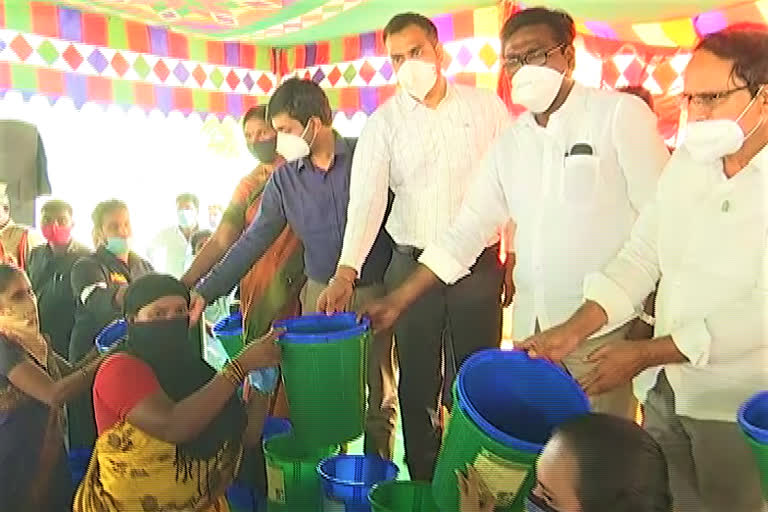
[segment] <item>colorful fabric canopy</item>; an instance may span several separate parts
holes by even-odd
[[[281,2],[280,16],[311,5],[327,5],[323,0],[265,1],[184,0],[150,1],[117,0],[56,2],[0,0],[0,96],[9,90],[21,91],[25,98],[42,94],[52,103],[69,97],[77,109],[88,102],[104,105],[139,106],[146,111],[238,117],[250,106],[264,101],[284,76],[295,75],[317,81],[327,92],[333,109],[350,119],[368,115],[395,91],[396,78],[384,48],[381,31],[365,32],[285,47],[257,44],[241,41],[223,41],[176,31],[192,32],[195,27],[211,37],[224,33],[200,13],[207,8],[208,15],[225,6],[244,15],[259,4],[265,14]],[[681,90],[681,73],[689,59],[688,49],[699,36],[736,22],[763,20],[768,11],[768,0],[743,2],[690,17],[655,23],[623,24],[622,18],[612,24],[585,21],[579,23],[577,74],[594,86],[644,85],[657,97],[664,134],[671,137],[676,128],[680,110],[672,97]],[[446,50],[445,74],[453,81],[494,89],[499,85],[499,27],[506,15],[523,4],[506,0],[497,5],[433,16]],[[155,12],[162,4],[183,13],[171,29],[135,21],[142,13]],[[419,0],[385,0],[394,11],[423,6],[483,5],[494,1],[454,2]],[[106,8],[135,9],[128,19],[102,13]],[[555,4],[587,10],[588,1],[554,0]],[[376,5],[381,0],[362,0],[348,13]],[[373,26],[380,29],[392,11],[383,10],[376,15],[385,18]],[[201,25],[182,26],[185,20],[197,20]],[[704,6],[724,3],[712,1],[698,2]],[[84,5],[88,10],[74,9],[70,4]],[[347,10],[334,14],[340,20]],[[675,2],[661,0],[667,7]],[[90,9],[98,3],[98,13]]]
[[[240,40],[282,46],[332,39],[342,36],[371,31],[383,26],[390,17],[398,12],[413,11],[433,15],[496,5],[497,0],[60,0],[60,4],[153,25],[169,27],[177,32],[219,40]],[[663,46],[691,46],[698,36],[716,30],[734,21],[759,20],[768,12],[766,1],[732,0],[699,0],[695,2],[678,0],[596,2],[592,0],[549,0],[546,5],[565,9],[578,20],[580,32],[605,38]]]

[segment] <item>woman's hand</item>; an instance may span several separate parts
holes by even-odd
[[[467,465],[466,476],[460,471],[456,471],[460,494],[460,512],[493,512],[495,505],[495,501],[494,497],[485,484],[477,471],[472,465]]]
[[[280,347],[275,343],[283,331],[274,329],[261,338],[250,343],[246,346],[237,358],[238,361],[246,372],[262,368],[277,366],[280,364],[281,354]]]

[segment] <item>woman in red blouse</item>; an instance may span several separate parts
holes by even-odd
[[[134,281],[125,293],[124,309],[128,327],[127,337],[98,370],[93,389],[94,409],[99,435],[88,471],[77,493],[74,512],[114,512],[132,510],[188,510],[192,512],[222,512],[228,510],[224,494],[238,470],[244,446],[259,444],[264,410],[247,410],[235,392],[249,371],[279,364],[280,354],[273,332],[246,347],[239,357],[228,363],[218,375],[201,358],[190,338],[188,312],[189,293],[186,287],[171,276],[151,274]]]

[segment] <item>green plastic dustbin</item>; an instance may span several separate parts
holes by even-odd
[[[544,360],[532,359],[524,352],[494,349],[477,352],[462,365],[453,388],[454,405],[436,467],[433,483],[433,497],[443,512],[455,512],[458,507],[459,494],[456,470],[464,471],[467,465],[473,465],[496,498],[497,510],[508,512],[523,512],[526,498],[535,483],[535,463],[539,453],[557,425],[569,419],[589,412],[589,401],[580,386],[560,368]]]
[[[432,496],[432,488],[430,483],[411,481],[398,481],[379,484],[372,489],[369,498],[373,512],[440,512]]]
[[[338,445],[334,446],[317,448],[308,448],[303,444],[298,442],[293,435],[280,435],[264,442],[264,448],[268,485],[268,512],[315,512],[321,510],[323,493],[316,468],[320,461],[337,454],[339,450]]]
[[[280,340],[282,352],[281,368],[291,415],[294,435],[299,442],[308,446],[326,446],[342,444],[356,439],[363,433],[366,407],[367,358],[370,333],[368,320],[358,322],[355,313],[340,313],[329,316],[320,314],[297,317],[276,323],[274,327],[286,329]]]

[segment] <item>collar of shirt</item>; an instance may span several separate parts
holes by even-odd
[[[4,227],[0,228],[0,233],[2,233],[6,231],[6,230],[10,230],[12,228],[16,225],[14,221],[11,219],[10,218]]]
[[[412,96],[401,87],[398,88],[398,99],[410,112],[421,106],[427,108],[424,104]],[[452,98],[455,93],[454,87],[450,82],[446,82],[446,93],[438,105],[439,107]]]
[[[747,168],[753,168],[757,171],[762,172],[768,172],[768,144],[766,144],[752,159],[746,167]]]
[[[584,105],[585,97],[588,91],[586,87],[574,81],[574,84],[566,99],[561,107],[550,115],[546,128],[541,126],[536,122],[533,112],[527,111],[521,115],[520,120],[537,130],[541,130],[547,133],[551,133],[564,123],[576,116],[583,116],[589,113],[584,111]]]
[[[346,140],[335,132],[335,141],[334,154],[329,169],[325,172],[329,172],[337,167],[338,157],[342,155],[347,155],[351,150]],[[301,172],[307,168],[313,170],[315,167],[309,156],[300,159],[295,162],[297,172]],[[289,163],[285,165],[291,165]]]
[[[69,254],[73,253],[77,251],[81,248],[79,244],[72,238],[67,245],[66,249],[63,254]],[[50,254],[55,254],[50,242],[44,244]],[[63,253],[58,253],[61,254]]]

